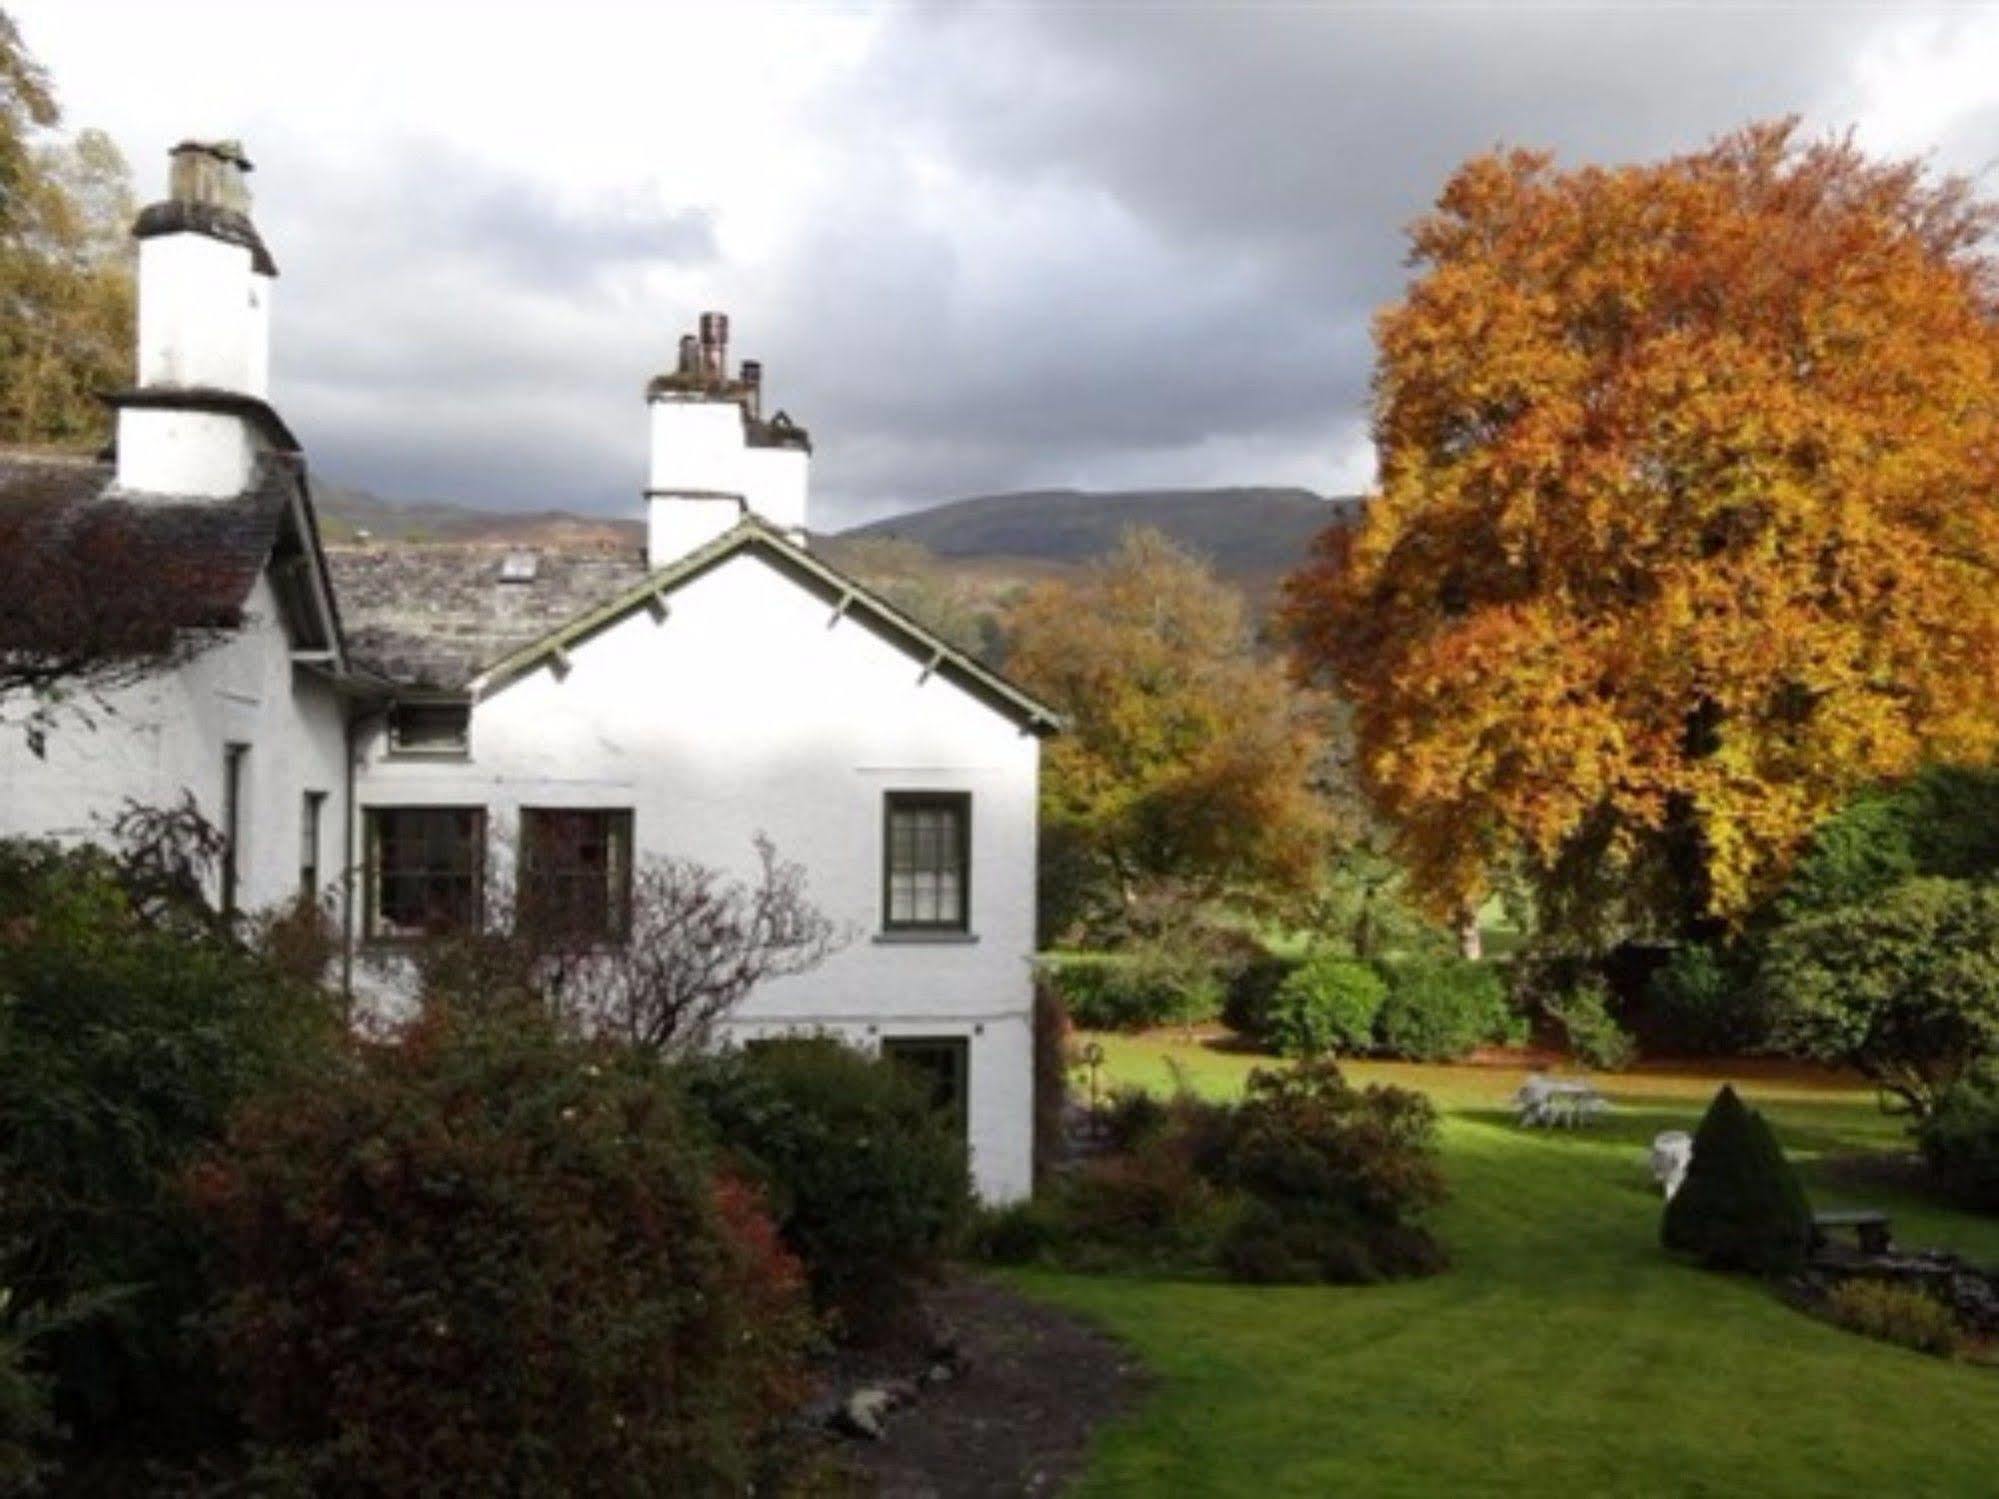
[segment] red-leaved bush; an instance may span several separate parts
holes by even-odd
[[[755,1480],[771,1424],[801,1396],[801,1356],[814,1335],[800,1265],[781,1245],[756,1189],[731,1176],[717,1176],[658,1060],[566,1038],[529,1016],[464,1020],[442,1010],[327,1076],[242,1112],[193,1189],[220,1242],[218,1335],[223,1364],[237,1379],[265,1483],[325,1495],[461,1492],[472,1474],[516,1492],[738,1493]]]

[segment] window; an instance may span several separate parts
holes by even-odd
[[[481,917],[486,815],[481,807],[371,808],[367,814],[368,854],[365,934],[372,940],[399,939],[476,926]]]
[[[522,865],[519,914],[523,923],[540,932],[596,941],[620,939],[630,930],[632,815],[629,809],[526,809],[522,811],[521,833]]]
[[[414,702],[395,704],[391,709],[389,729],[391,750],[399,754],[424,755],[463,755],[469,751],[469,725],[470,705],[462,702]]]
[[[952,1118],[961,1138],[966,1135],[968,1127],[969,1077],[969,1043],[964,1037],[899,1037],[883,1039],[882,1050],[885,1056],[908,1068],[921,1078],[930,1093],[934,1105]]]
[[[966,793],[888,793],[886,801],[884,927],[892,931],[965,932],[969,925],[970,831],[970,797]]]
[[[226,915],[234,915],[238,909],[242,862],[241,852],[243,781],[249,746],[242,744],[229,744],[224,747],[223,799],[221,832],[223,841],[221,857],[221,910]]]
[[[300,892],[305,900],[317,900],[321,884],[320,861],[320,844],[322,811],[328,793],[308,790],[303,793],[301,813]]]

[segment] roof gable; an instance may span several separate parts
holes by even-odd
[[[1060,716],[1022,689],[875,594],[752,516],[720,537],[666,567],[650,573],[592,609],[486,667],[468,685],[474,699],[488,697],[545,663],[560,665],[567,652],[640,609],[662,604],[673,592],[737,556],[753,551],[771,564],[779,574],[822,597],[838,617],[857,616],[876,627],[876,632],[925,668],[925,674],[939,674],[1001,714],[1042,735],[1059,730]]]

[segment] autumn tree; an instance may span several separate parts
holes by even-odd
[[[1042,812],[1045,839],[1072,850],[1113,910],[1128,920],[1143,897],[1169,889],[1204,898],[1234,887],[1300,887],[1315,871],[1326,818],[1310,784],[1318,748],[1307,701],[1288,681],[1281,662],[1258,656],[1240,596],[1157,530],[1132,530],[1116,551],[1075,577],[1038,584],[1017,604],[1008,622],[1008,670],[1067,716],[1066,732],[1051,741],[1043,761]]]
[[[1990,206],[1914,162],[1873,162],[1846,140],[1806,141],[1789,122],[1750,126],[1697,153],[1649,165],[1559,171],[1548,155],[1514,150],[1471,160],[1412,232],[1413,285],[1379,320],[1374,423],[1382,481],[1359,526],[1327,534],[1287,590],[1287,614],[1302,671],[1334,682],[1355,707],[1361,773],[1426,894],[1442,910],[1477,901],[1503,866],[1523,864],[1545,920],[1599,937],[1735,919],[1771,891],[1811,828],[1859,786],[1936,759],[1989,757],[1999,739],[1999,353]]]
[[[87,446],[108,436],[108,415],[98,395],[129,383],[136,307],[130,230],[134,209],[128,167],[107,134],[89,129],[68,140],[55,134],[61,115],[49,78],[28,53],[13,21],[0,11],[0,441]]]

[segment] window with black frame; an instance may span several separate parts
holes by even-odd
[[[321,880],[321,828],[323,808],[327,799],[327,792],[308,790],[302,793],[300,839],[300,894],[308,901],[319,899]]]
[[[220,903],[224,915],[235,915],[238,911],[240,886],[243,869],[244,775],[249,749],[247,744],[231,743],[224,746]]]
[[[364,932],[372,940],[408,939],[477,927],[482,915],[485,862],[485,811],[476,807],[399,807],[367,810],[367,893]]]
[[[964,1037],[892,1037],[881,1042],[884,1056],[900,1065],[921,1081],[934,1107],[951,1119],[961,1139],[967,1136],[969,1109],[969,1043]]]
[[[971,799],[967,793],[891,792],[886,796],[884,852],[884,929],[892,933],[962,933],[969,930]]]
[[[567,809],[525,808],[521,816],[521,876],[519,888],[519,920],[530,929],[544,935],[591,942],[620,941],[630,930],[633,813],[628,809]]]

